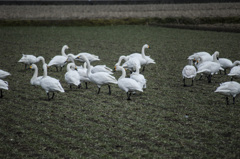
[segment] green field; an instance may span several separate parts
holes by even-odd
[[[206,79],[196,80],[193,87],[183,87],[181,71],[187,63],[187,57],[195,52],[206,51],[212,54],[215,51],[220,51],[220,57],[225,57],[234,61],[240,59],[240,33],[234,33],[169,29],[160,27],[148,26],[129,26],[72,27],[0,27],[0,68],[13,74],[6,79],[9,84],[9,91],[4,91],[4,96],[0,101],[0,158],[130,158],[240,158],[240,152],[240,97],[236,98],[236,104],[226,105],[225,97],[214,92],[221,82],[230,80],[229,76],[217,74],[212,79],[212,83],[208,83]],[[82,88],[70,90],[64,79],[66,68],[61,72],[56,72],[54,67],[49,69],[48,75],[59,79],[66,92],[56,94],[54,100],[48,101],[45,91],[40,87],[30,86],[30,80],[34,71],[24,69],[24,65],[17,62],[21,57],[22,53],[45,57],[47,64],[54,55],[61,54],[61,47],[66,44],[71,48],[65,52],[75,54],[85,51],[99,56],[101,60],[91,65],[105,64],[112,69],[120,56],[142,51],[141,47],[145,44],[149,44],[150,48],[146,50],[146,55],[150,55],[156,62],[156,64],[147,66],[145,70],[144,75],[147,80],[147,89],[142,93],[138,93],[132,97],[132,101],[127,101],[126,93],[119,89],[117,85],[112,85],[112,95],[108,95],[108,86],[103,86],[100,94],[97,94],[97,87],[93,84],[89,84],[89,89]],[[120,77],[121,72],[113,73],[116,78]],[[39,73],[41,76],[43,70],[39,69]],[[40,69],[42,64],[38,63]]]

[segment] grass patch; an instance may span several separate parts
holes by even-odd
[[[221,57],[225,57],[234,61],[240,58],[239,34],[235,33],[214,32],[171,29],[153,26],[125,25],[121,26],[73,27],[0,27],[0,34],[1,43],[0,52],[0,68],[13,74],[6,79],[9,83],[10,91],[4,91],[4,98],[0,99],[0,142],[0,158],[7,158],[135,158],[239,158],[239,150],[240,124],[239,120],[240,106],[240,99],[236,97],[236,105],[226,106],[224,97],[213,92],[221,83],[231,79],[221,74],[214,76],[210,85],[205,79],[196,81],[193,87],[183,87],[181,73],[182,69],[187,63],[187,57],[191,54],[198,51],[207,51],[212,53],[218,49]],[[70,48],[67,53],[89,52],[98,55],[101,61],[92,64],[105,64],[110,67],[114,66],[119,56],[141,51],[141,46],[146,43],[152,48],[146,50],[146,55],[150,55],[156,61],[156,65],[147,65],[144,75],[147,80],[147,89],[142,93],[134,95],[131,101],[126,100],[126,94],[116,86],[112,86],[112,95],[109,97],[107,87],[102,87],[101,92],[98,96],[96,85],[89,84],[89,89],[74,89],[70,91],[68,86],[64,80],[65,69],[61,72],[55,72],[55,68],[50,68],[49,75],[59,79],[67,93],[57,93],[54,100],[49,102],[45,93],[41,88],[31,86],[30,82],[33,72],[29,70],[25,70],[23,65],[17,62],[21,57],[22,53],[45,57],[48,63],[53,56],[60,54],[61,47],[66,43]],[[120,77],[120,72],[113,74],[116,78]],[[43,70],[39,69],[39,75]]]

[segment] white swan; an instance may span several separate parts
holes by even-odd
[[[211,83],[211,79],[212,75],[213,75],[219,72],[219,71],[221,67],[220,68],[220,64],[218,60],[219,54],[220,53],[216,51],[214,54],[213,59],[213,61],[208,61],[201,63],[202,59],[202,57],[199,57],[200,63],[199,67],[198,65],[198,69],[197,73],[201,73],[205,74],[208,78],[208,82]]]
[[[53,99],[55,93],[53,93],[57,91],[61,92],[65,92],[60,83],[59,80],[56,79],[49,76],[47,76],[47,64],[44,64],[43,66],[44,74],[43,72],[43,77],[40,82],[41,87],[46,91],[48,98],[48,100]],[[49,92],[53,92],[51,99],[49,96]]]
[[[81,58],[81,55],[85,56],[89,61],[90,62],[99,61],[100,60],[98,55],[97,57],[96,55],[84,52],[82,53],[80,53],[76,55],[77,58],[75,59],[81,62],[85,62],[84,59]]]
[[[8,72],[0,69],[0,79],[6,78],[7,76],[12,75]]]
[[[147,80],[145,79],[144,75],[143,75],[139,73],[139,69],[138,64],[135,63],[134,68],[136,71],[137,72],[133,72],[130,76],[131,79],[133,79],[139,83],[142,88],[146,88],[146,84]]]
[[[35,64],[35,63],[39,62],[39,61],[36,56],[32,55],[28,55],[22,54],[23,56],[22,57],[18,62],[26,64],[25,65],[25,70],[27,67],[27,65]]]
[[[31,84],[36,86],[40,86],[40,82],[43,76],[38,76],[38,69],[37,65],[33,64],[29,67],[32,69],[34,69],[34,73],[33,76],[30,81]]]
[[[202,51],[202,52],[193,53],[193,54],[188,57],[188,60],[192,60],[194,62],[200,57],[202,57],[202,59],[204,62],[207,61],[212,61],[212,59],[213,59],[211,55],[207,52]]]
[[[80,79],[81,83],[84,82],[87,90],[88,88],[88,82],[90,82],[90,80],[87,75],[87,70],[86,65],[87,65],[85,61],[84,63],[84,67],[80,66],[78,66],[76,65],[74,59],[75,61],[75,55],[71,54],[68,54],[68,60],[75,64],[75,65],[77,68],[77,70],[80,76]]]
[[[121,66],[116,66],[116,70],[118,71],[122,71],[122,75],[120,76],[118,80],[118,84],[119,88],[126,92],[127,94],[127,98],[128,96],[127,100],[130,100],[130,97],[133,92],[138,91],[143,92],[143,90],[141,86],[140,86],[138,82],[130,78],[124,78],[126,77],[126,73],[125,69]]]
[[[121,61],[124,60],[125,60],[125,63],[122,64],[123,67],[126,68],[132,72],[135,71],[135,66],[133,65],[137,64],[139,69],[141,68],[141,63],[139,59],[139,58],[143,58],[141,56],[143,55],[136,53],[136,54],[135,58],[134,56],[120,56],[118,61],[115,65],[114,67],[114,71],[116,71],[116,67],[121,65]],[[137,56],[139,57],[136,57]]]
[[[231,72],[227,75],[231,77],[231,82],[233,79],[234,78],[240,78],[240,66],[235,66],[229,71]]]
[[[114,71],[116,71],[116,67],[121,65],[122,60],[123,60],[127,61],[129,58],[129,56],[125,56],[123,55],[119,57],[118,61],[115,65],[114,67]]]
[[[105,72],[109,74],[113,74],[112,69],[111,69],[105,65],[97,65],[95,66],[91,66],[91,72],[94,73],[101,72]]]
[[[226,70],[229,69],[230,69],[235,66],[239,64],[240,64],[240,61],[235,61],[234,63],[230,60],[226,58],[219,58],[219,62],[221,66],[224,70],[226,76]]]
[[[193,62],[194,61],[190,60],[189,61],[190,64],[185,66],[182,71],[183,80],[184,84],[184,86],[186,86],[185,81],[186,77],[188,79],[192,79],[192,84],[191,84],[193,87],[193,81],[197,74],[196,68],[193,66]]]
[[[111,89],[110,84],[117,84],[117,81],[114,76],[112,76],[109,74],[105,72],[98,72],[93,74],[92,72],[91,74],[91,69],[89,60],[83,55],[80,55],[80,58],[84,60],[87,64],[87,75],[91,82],[95,83],[98,87],[98,93],[99,95],[100,91],[102,85],[108,85],[109,90],[109,94],[111,94]]]
[[[235,104],[235,98],[240,92],[240,85],[239,83],[234,81],[229,81],[231,82],[225,82],[221,84],[220,85],[215,91],[216,93],[220,93],[221,94],[226,95],[226,99],[227,105],[229,104],[228,100],[228,96],[233,96],[233,104]]]
[[[141,53],[142,54],[138,53],[133,53],[128,56],[131,57],[138,58],[138,59],[140,62],[141,66],[143,66],[142,73],[145,69],[145,66],[149,64],[155,64],[155,61],[151,58],[149,57],[151,56],[146,56],[145,54],[145,50],[146,48],[150,48],[148,44],[144,44],[146,45],[143,45]]]
[[[81,85],[79,84],[81,84],[80,80],[80,76],[78,72],[76,70],[72,70],[71,68],[75,68],[75,64],[73,63],[69,63],[67,66],[67,72],[65,74],[65,81],[70,85],[70,89],[72,88],[71,86],[74,85],[78,86],[79,89]]]
[[[0,79],[0,93],[1,91],[0,98],[4,97],[3,96],[2,89],[7,90],[8,90],[8,82],[6,81],[4,81]]]
[[[68,49],[70,48],[66,45],[63,46],[61,51],[62,55],[58,55],[53,57],[50,61],[48,65],[48,67],[53,66],[55,66],[57,71],[58,71],[58,67],[60,67],[60,72],[65,65],[67,60],[67,56],[65,52],[66,49]]]

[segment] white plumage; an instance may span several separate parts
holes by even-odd
[[[38,69],[37,65],[33,64],[29,67],[32,69],[34,69],[34,73],[33,76],[30,81],[31,84],[36,86],[40,86],[40,82],[43,76],[38,76]]]
[[[59,66],[61,71],[62,69],[65,65],[67,62],[67,56],[65,52],[66,49],[68,49],[70,48],[66,45],[63,46],[61,51],[62,55],[58,55],[53,57],[50,61],[48,65],[48,67],[53,66],[55,66],[57,71],[58,71],[58,68]]]
[[[193,86],[193,81],[197,74],[196,68],[193,66],[193,61],[191,60],[189,60],[190,64],[185,66],[182,71],[182,75],[184,84],[184,86],[186,86],[185,81],[186,77],[188,79],[192,79],[192,84]]]
[[[65,92],[60,83],[59,80],[56,79],[49,76],[47,76],[47,66],[45,63],[43,66],[44,72],[43,77],[40,82],[41,87],[46,91],[48,97],[48,101],[49,99],[50,101],[49,92],[53,92],[53,94],[51,98],[52,100],[54,96],[54,92],[58,91],[61,92]]]
[[[233,78],[240,78],[240,66],[235,66],[229,71],[231,72],[227,75],[231,77],[231,80],[233,80]]]
[[[82,53],[80,53],[76,55],[77,58],[75,59],[81,62],[85,62],[83,58],[81,58],[82,56],[86,57],[89,61],[90,62],[99,61],[100,60],[98,55],[97,57],[96,55],[84,52]]]
[[[197,73],[201,73],[205,74],[208,78],[208,81],[210,84],[211,80],[211,76],[219,72],[220,68],[221,68],[220,65],[219,60],[218,62],[219,52],[215,52],[213,57],[213,61],[207,61],[200,64],[199,64]],[[202,57],[199,57],[200,62],[202,61]]]
[[[141,86],[140,86],[138,82],[130,78],[124,78],[126,77],[126,73],[125,69],[121,66],[116,66],[116,70],[118,71],[122,71],[122,75],[121,76],[118,80],[118,84],[119,88],[123,90],[127,93],[127,98],[128,96],[127,100],[130,100],[130,97],[133,92],[138,91],[143,92],[143,90]]]
[[[8,72],[0,69],[0,79],[6,78],[7,76],[12,75]]]
[[[80,87],[81,82],[80,81],[80,76],[78,72],[74,69],[74,70],[70,68],[75,68],[75,64],[73,63],[69,63],[67,66],[67,72],[65,74],[65,80],[70,86],[71,89],[71,85],[75,85],[79,87]]]
[[[136,71],[137,72],[133,72],[130,76],[131,79],[133,79],[139,83],[142,88],[146,88],[146,84],[147,80],[145,79],[144,75],[143,75],[139,73],[139,69],[138,64],[135,63],[134,68]]]
[[[25,65],[25,69],[27,66],[28,65],[34,64],[38,62],[39,62],[39,60],[36,56],[32,55],[28,55],[22,54],[22,58],[17,62],[24,63]]]
[[[8,82],[6,81],[4,81],[0,79],[0,94],[1,92],[0,97],[1,99],[3,96],[2,90],[5,89],[3,90],[8,90]]]
[[[109,89],[109,94],[111,94],[111,89],[110,84],[117,84],[117,81],[114,76],[112,76],[109,74],[105,72],[97,72],[93,74],[92,72],[91,74],[91,69],[89,60],[83,55],[79,55],[81,56],[79,58],[83,59],[87,64],[87,75],[91,82],[95,83],[98,87],[98,95],[100,92],[101,86],[104,85],[108,85]]]
[[[228,96],[233,96],[233,104],[235,104],[235,98],[240,92],[240,85],[239,83],[234,81],[229,81],[231,82],[225,82],[221,84],[220,85],[215,91],[217,93],[223,94],[223,95],[227,96],[226,99],[227,104],[229,104],[228,100]]]

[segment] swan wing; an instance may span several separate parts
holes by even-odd
[[[64,66],[66,64],[67,58],[68,57],[58,55],[56,56],[54,56],[50,61],[48,65],[49,66],[55,65],[58,66]]]
[[[10,73],[3,70],[0,70],[0,78],[5,78],[10,75],[12,75]]]

